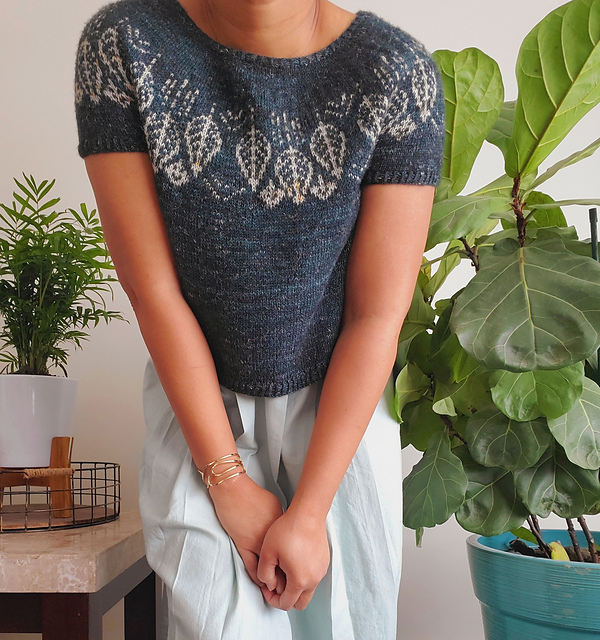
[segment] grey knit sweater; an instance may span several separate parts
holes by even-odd
[[[212,39],[194,23],[177,0],[116,0],[102,7],[85,25],[78,46],[75,73],[75,104],[80,156],[103,152],[147,152],[154,168],[156,188],[178,274],[182,293],[197,319],[210,346],[221,385],[252,396],[282,396],[324,378],[339,333],[343,307],[346,266],[360,204],[361,186],[374,183],[439,184],[443,153],[444,103],[439,70],[423,45],[406,31],[363,9],[341,35],[322,50],[296,59],[267,57],[225,46]],[[398,238],[399,249],[410,239]]]

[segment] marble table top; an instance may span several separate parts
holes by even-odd
[[[91,593],[99,590],[145,555],[141,520],[138,510],[123,511],[115,521],[87,527],[49,531],[9,533],[0,535],[0,592],[25,593]]]

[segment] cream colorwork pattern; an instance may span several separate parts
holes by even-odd
[[[266,207],[276,206],[286,197],[299,204],[311,198],[327,200],[338,186],[345,170],[359,182],[366,166],[345,166],[347,146],[345,133],[332,123],[359,103],[357,123],[361,132],[371,140],[373,145],[383,132],[399,141],[414,132],[418,126],[432,118],[438,87],[433,69],[424,58],[428,53],[417,40],[406,44],[416,58],[412,67],[408,68],[404,57],[394,54],[389,58],[382,53],[373,72],[383,90],[379,93],[346,92],[327,102],[323,110],[315,114],[316,125],[309,134],[310,157],[292,144],[300,132],[299,120],[284,111],[270,113],[274,142],[256,125],[253,108],[219,111],[215,102],[208,113],[191,115],[200,91],[186,79],[171,74],[159,87],[155,82],[152,69],[162,54],[130,24],[127,16],[119,20],[130,46],[141,55],[133,63],[135,81],[131,81],[118,45],[118,31],[116,26],[105,27],[96,41],[97,51],[93,50],[94,44],[85,38],[81,41],[75,81],[75,98],[77,105],[86,97],[94,103],[107,98],[123,108],[137,100],[146,139],[154,141],[148,148],[154,171],[164,173],[175,187],[193,180],[202,180],[216,198],[225,201],[247,190],[256,192]],[[234,152],[244,184],[234,189],[214,171],[211,162],[222,151],[224,130],[239,137]],[[271,162],[276,180],[264,178]],[[159,93],[163,110],[151,109]],[[409,90],[402,88],[404,74],[410,77]]]

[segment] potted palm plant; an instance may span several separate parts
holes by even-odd
[[[51,444],[53,436],[72,436],[71,414],[76,394],[77,381],[67,376],[67,342],[81,348],[81,340],[88,339],[85,329],[101,320],[124,319],[121,314],[107,309],[104,294],[112,291],[110,283],[117,279],[103,271],[113,269],[96,210],[89,211],[83,202],[78,209],[54,210],[60,200],[50,193],[56,181],[45,180],[38,184],[33,177],[23,174],[24,182],[14,179],[18,188],[11,206],[0,203],[0,313],[2,320],[0,362],[4,363],[0,378],[0,467],[41,467],[49,465]],[[53,375],[48,368],[53,365],[62,370],[64,376]]]
[[[583,116],[600,102],[600,0],[573,0],[549,13],[524,39],[517,59],[518,98],[505,102],[502,76],[496,62],[477,48],[432,53],[442,75],[446,104],[447,132],[442,180],[436,192],[426,251],[445,243],[441,256],[423,261],[412,303],[399,338],[395,400],[403,447],[410,445],[424,453],[404,481],[404,524],[416,531],[418,545],[425,529],[454,518],[469,532],[468,551],[475,592],[482,605],[487,640],[596,638],[600,632],[597,603],[590,600],[600,594],[600,565],[594,537],[584,515],[600,513],[600,394],[597,350],[600,346],[600,276],[594,227],[591,240],[581,240],[573,226],[569,226],[561,207],[573,204],[596,206],[600,199],[556,201],[546,192],[546,183],[563,168],[591,156],[600,146],[599,139],[540,173],[539,167]],[[504,155],[505,173],[487,185],[468,194],[461,194],[485,139],[499,148]],[[442,284],[464,258],[474,267],[470,281],[448,298],[432,301]],[[538,519],[553,513],[566,519],[565,531],[542,529]],[[582,526],[576,533],[574,519]]]

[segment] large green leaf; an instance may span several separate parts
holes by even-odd
[[[540,241],[536,240],[522,247],[508,238],[498,243],[487,255],[479,271],[456,299],[450,320],[450,327],[457,335],[461,344],[474,359],[491,369],[505,369],[516,372],[539,369],[558,369],[587,358],[600,346],[600,266],[594,259],[577,255],[567,250],[561,238],[554,236]]]
[[[584,365],[582,361],[559,370],[542,370],[518,373],[500,370],[494,371],[490,376],[491,393],[494,403],[505,415],[514,420],[521,421],[531,420],[541,416],[549,418],[557,418],[570,410],[582,393],[584,380]]]
[[[552,177],[563,168],[576,163],[594,154],[600,147],[600,137],[582,150],[576,152],[564,159],[554,164],[535,180],[530,189],[532,190],[537,188],[538,186]],[[525,200],[530,192],[526,192],[524,196]]]
[[[548,14],[524,39],[518,55],[516,69],[518,92],[513,131],[506,159],[506,173],[511,176],[526,175],[534,171],[557,146],[581,118],[600,102],[600,0],[572,0]]]
[[[399,337],[400,343],[413,337],[420,332],[429,328],[433,329],[434,325],[435,313],[433,309],[424,299],[423,294],[417,283],[414,290],[410,306],[404,320]]]
[[[434,327],[435,313],[431,305],[425,302],[422,290],[418,281],[413,291],[413,295],[409,309],[404,320],[398,341],[398,345],[396,363],[398,369],[402,369],[407,363],[407,356],[413,340],[419,335],[427,331],[426,329]],[[420,271],[418,276],[422,276],[422,271]]]
[[[434,199],[434,203],[439,201],[444,200],[452,196],[452,181],[450,178],[442,176],[440,181],[438,185],[435,190]]]
[[[529,468],[514,472],[514,477],[517,494],[531,513],[544,518],[552,512],[563,518],[575,518],[589,512],[600,500],[600,484],[597,470],[583,469],[569,461],[560,445],[554,442],[535,465]]]
[[[451,316],[454,299],[449,299],[436,324],[431,337],[430,347],[428,353],[431,365],[431,370],[434,375],[437,384],[443,383],[450,385],[455,382],[461,382],[473,374],[486,370],[466,352],[458,340],[457,336],[450,331],[449,321]],[[455,391],[459,388],[455,387]]]
[[[506,416],[495,406],[490,406],[473,414],[468,420],[465,434],[470,453],[475,461],[486,467],[498,467],[508,470],[521,469],[535,464],[550,445],[553,439],[551,434],[544,420],[533,420],[521,422],[512,420]]]
[[[456,239],[449,242],[435,272],[427,284],[423,288],[423,295],[429,297],[433,297],[443,284],[448,276],[461,262],[461,255],[455,250],[465,248],[460,240]]]
[[[585,515],[598,515],[600,512],[600,497],[598,501],[598,502],[593,505],[586,510]],[[600,551],[600,547],[597,542],[596,544],[596,548],[599,552]]]
[[[589,239],[582,241],[575,239],[568,238],[563,240],[568,250],[582,256],[589,257],[592,255],[592,247],[591,243]],[[600,252],[600,242],[598,245],[599,254]]]
[[[408,403],[403,409],[402,418],[402,423],[400,427],[401,442],[402,449],[410,445],[421,451],[425,451],[428,441],[432,435],[446,429],[446,427],[440,416],[432,410],[432,400],[424,395],[417,401]]]
[[[465,378],[476,369],[479,365],[465,350],[461,345],[456,335],[451,333],[447,339],[442,344],[439,349],[435,351],[431,351],[430,359],[432,367],[436,380],[442,381],[448,383],[457,382]]]
[[[516,101],[509,101],[504,103],[501,109],[497,120],[492,128],[489,132],[486,140],[500,149],[505,157],[506,155],[509,141],[512,138]]]
[[[583,391],[570,411],[552,420],[548,420],[548,427],[558,442],[562,445],[569,460],[575,464],[586,469],[600,469],[600,387],[586,376],[583,380]]]
[[[454,516],[461,526],[468,531],[486,536],[494,536],[519,527],[528,516],[528,512],[517,496],[511,472],[502,469],[485,467],[474,461],[465,445],[455,447],[452,451],[461,461],[468,480],[465,500]]]
[[[567,222],[563,212],[552,197],[538,191],[531,191],[527,197],[525,205],[528,210],[532,210],[527,219],[527,223],[528,231],[531,232],[531,229],[537,227],[568,227]],[[554,205],[546,209],[545,205]]]
[[[437,413],[455,416],[457,411],[467,416],[471,416],[475,412],[480,410],[492,404],[492,400],[488,382],[489,372],[484,370],[484,373],[475,373],[457,382],[446,383],[436,379],[435,390],[432,409]]]
[[[451,450],[449,436],[445,430],[432,435],[422,458],[413,468],[403,482],[403,515],[404,525],[410,528],[429,527],[444,523],[462,505],[467,487],[467,478],[460,460]]]
[[[454,297],[443,301],[443,309],[438,302],[436,305],[436,312],[440,315],[433,330],[430,348],[432,357],[435,352],[439,351],[446,340],[452,335],[449,324],[450,319],[455,299]]]
[[[562,200],[554,201],[550,203],[540,203],[532,204],[531,210],[552,209],[558,206],[558,207],[574,205],[591,206],[600,206],[600,198],[596,198],[594,199],[580,199]]]
[[[451,179],[453,194],[461,193],[466,184],[477,156],[488,133],[498,117],[504,96],[504,91],[501,72],[496,62],[480,50],[475,48],[468,48],[458,52],[440,49],[432,54],[441,72],[446,108],[446,134],[442,175]]]
[[[494,233],[486,237],[479,239],[477,245],[480,264],[480,268],[486,267],[487,268],[509,256],[520,248],[515,229],[508,229]]]
[[[487,220],[490,215],[512,211],[510,199],[503,196],[455,196],[437,203],[433,205],[428,235],[425,250],[429,250],[438,244],[459,238],[477,229]]]
[[[489,372],[482,368],[482,372],[477,372],[472,374],[468,377],[457,382],[453,387],[451,398],[456,409],[463,414],[470,417],[474,412],[481,410],[492,403],[491,395],[489,389]]]
[[[498,231],[485,236],[478,237],[475,244],[480,262],[480,266],[485,266],[488,261],[488,254],[491,260],[495,260],[503,255],[508,255],[517,249],[519,246],[515,227]],[[501,241],[508,241],[510,245],[510,251],[505,251],[502,255],[500,251]]]
[[[585,247],[585,243],[578,241],[578,236],[576,228],[573,225],[564,227],[560,226],[532,228],[531,231],[531,239],[537,239],[540,241],[557,236],[561,238],[567,249],[573,251],[569,245],[570,242],[575,241],[578,246]],[[591,253],[589,242],[587,245],[587,252],[585,252],[579,248],[573,252],[590,257]]]
[[[402,418],[401,414],[404,407],[408,402],[415,401],[425,394],[430,387],[431,383],[429,378],[414,364],[408,363],[400,372],[396,379],[395,386],[395,410],[399,421],[402,422]]]
[[[407,353],[414,336],[411,336],[405,340],[399,341],[398,344],[396,360],[395,365],[398,370],[400,370],[406,366],[407,362]]]
[[[424,331],[417,334],[411,341],[407,354],[407,361],[417,365],[424,374],[428,376],[432,374],[432,369],[430,359],[430,353],[431,333]]]

